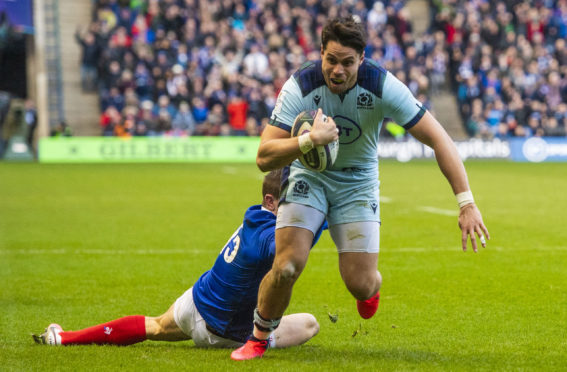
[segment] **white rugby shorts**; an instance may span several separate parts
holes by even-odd
[[[192,339],[197,347],[208,348],[236,348],[242,345],[242,343],[221,337],[211,333],[206,328],[206,323],[193,302],[192,287],[175,301],[174,308],[174,319],[178,327],[188,336]]]
[[[376,221],[361,221],[356,222],[336,224],[329,227],[329,231],[339,253],[347,252],[378,253],[380,245],[380,223]],[[301,204],[284,202],[278,208],[276,224],[276,229],[286,227],[299,227],[309,230],[315,235],[325,220],[325,215],[320,211],[312,207]]]

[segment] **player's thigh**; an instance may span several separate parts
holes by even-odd
[[[306,262],[311,248],[314,236],[323,224],[325,219],[325,215],[317,209],[302,204],[285,202],[281,204],[278,209],[275,238],[276,238],[276,256],[274,262],[276,267],[290,263],[296,265],[298,269],[302,269]]]
[[[242,343],[221,337],[211,333],[208,329],[205,321],[193,302],[192,288],[191,288],[178,298],[170,310],[166,314],[171,315],[173,320],[170,324],[172,328],[172,332],[176,325],[185,337],[184,339],[192,339],[197,347],[208,348],[232,348],[239,347]]]
[[[367,221],[365,222],[357,222],[334,225],[329,228],[330,233],[339,253],[339,269],[344,282],[352,290],[365,290],[365,288],[374,288],[378,277],[377,269],[378,261],[380,224],[375,221]]]
[[[199,315],[195,323],[195,327],[192,333],[192,338],[196,346],[202,348],[237,348],[241,346],[242,342],[224,338],[210,332],[207,328],[205,320]]]
[[[276,231],[282,229],[289,227],[300,228],[310,231],[313,237],[318,232],[325,221],[325,214],[320,210],[308,204],[295,202],[285,201],[279,204],[276,221]],[[292,241],[293,235],[285,236]]]
[[[359,221],[361,222],[356,222],[336,224],[329,227],[329,232],[336,246],[338,253],[346,253],[348,252],[361,253],[378,254],[380,247],[380,223],[377,221]]]

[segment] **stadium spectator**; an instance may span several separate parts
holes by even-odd
[[[253,118],[257,123],[258,126],[261,123],[262,119],[269,117],[270,113],[267,106],[266,102],[263,102],[260,89],[255,87],[251,89],[245,101],[248,103],[248,114],[249,118]]]
[[[144,100],[141,105],[141,109],[138,113],[136,124],[136,128],[135,132],[137,136],[147,135],[151,136],[153,135],[157,135],[157,119],[154,114],[153,107],[154,106],[153,102],[149,100]]]
[[[249,117],[246,121],[246,128],[245,126],[247,136],[258,136],[260,133],[260,126],[259,126],[257,121],[253,117]]]
[[[250,77],[254,77],[262,80],[268,70],[268,58],[265,53],[262,52],[259,45],[255,43],[251,45],[250,50],[245,56],[243,60],[243,70],[244,74]]]
[[[281,171],[273,171],[265,175],[262,190],[262,203],[251,207],[246,210],[243,223],[231,237],[221,251],[212,268],[201,276],[194,285],[178,298],[164,314],[158,317],[147,317],[140,315],[127,316],[102,324],[76,331],[65,331],[57,324],[50,324],[42,335],[32,335],[35,342],[52,346],[63,345],[109,344],[122,345],[131,345],[145,340],[168,341],[179,341],[192,339],[197,347],[233,348],[243,344],[252,329],[253,314],[260,282],[265,273],[270,269],[275,253],[275,221],[279,200]],[[280,328],[270,336],[269,346],[282,348],[301,344],[308,341],[318,333],[319,324],[313,315],[306,313],[298,313],[284,316]],[[319,239],[320,232],[313,238],[313,245]]]
[[[121,117],[120,112],[113,106],[108,106],[105,110],[101,115],[99,123],[101,127],[103,136],[110,136],[114,135],[114,128],[120,123]]]
[[[27,143],[30,149],[35,153],[35,148],[34,143],[35,133],[38,123],[37,112],[34,101],[28,99],[25,103],[24,122],[25,120],[27,132],[26,137]],[[0,127],[0,135],[1,133],[1,125]]]
[[[217,103],[212,107],[210,111],[207,111],[205,120],[201,124],[197,125],[196,133],[202,135],[212,136],[216,136],[221,134],[221,132],[226,132],[227,128],[230,132],[230,127],[227,121],[227,117],[223,104]]]
[[[231,98],[227,106],[228,121],[232,130],[233,135],[241,136],[246,134],[246,126],[248,109],[249,105],[241,97],[236,95]]]
[[[75,34],[76,41],[81,45],[81,65],[80,70],[82,91],[91,92],[96,90],[97,84],[98,73],[97,73],[100,51],[101,46],[100,46],[94,33],[89,30],[82,33],[78,28]]]
[[[120,89],[116,86],[112,86],[109,90],[107,94],[101,97],[101,108],[104,112],[107,108],[111,106],[115,108],[120,112],[125,106],[125,99],[124,95],[120,91]]]
[[[367,13],[367,20],[369,28],[374,29],[380,31],[385,27],[388,18],[384,9],[384,3],[380,1],[375,1],[373,5],[371,10]]]
[[[176,115],[177,111],[174,105],[172,104],[168,95],[164,94],[165,95],[161,95],[158,99],[158,104],[153,107],[153,111],[154,115],[158,116],[161,113],[167,113],[170,117],[174,117]]]
[[[203,98],[199,97],[201,96],[197,96],[192,99],[193,106],[193,115],[197,123],[199,124],[203,123],[207,119],[209,111]],[[213,107],[216,106],[215,104]]]
[[[173,120],[172,125],[173,130],[175,135],[192,136],[195,130],[195,121],[192,114],[188,103],[184,101],[179,104],[179,109]]]
[[[157,114],[157,125],[156,130],[158,134],[167,134],[172,128],[172,117],[170,113],[166,110],[160,110]]]
[[[116,88],[121,75],[121,68],[120,63],[116,60],[111,60],[108,64],[108,68],[102,70],[101,80],[103,84],[103,88],[102,92],[104,93],[108,91],[112,88]]]

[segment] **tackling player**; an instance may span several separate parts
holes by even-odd
[[[269,123],[262,135],[257,157],[257,164],[263,171],[284,167],[281,203],[278,213],[276,227],[277,252],[272,270],[266,275],[261,284],[254,316],[254,332],[245,345],[232,353],[231,359],[243,360],[261,357],[265,350],[265,340],[283,321],[282,316],[289,303],[293,286],[305,266],[313,237],[321,223],[326,219],[339,254],[339,270],[346,287],[356,299],[359,313],[365,319],[373,316],[378,307],[381,276],[377,270],[380,224],[378,167],[377,150],[380,129],[384,118],[388,117],[401,125],[420,141],[433,148],[439,167],[449,182],[460,206],[459,225],[462,231],[462,249],[467,250],[467,239],[471,240],[473,251],[477,251],[476,233],[485,247],[484,236],[490,238],[480,213],[474,202],[464,166],[450,137],[438,122],[397,78],[373,61],[365,58],[366,38],[363,25],[350,17],[329,20],[322,30],[321,60],[304,64],[284,85],[279,95]],[[296,158],[316,146],[328,144],[338,138],[340,145],[337,159],[332,167],[320,173],[306,170]],[[295,118],[300,111],[318,110],[311,132],[291,139],[290,132]],[[323,112],[329,120],[322,120]]]
[[[258,289],[261,280],[271,267],[275,254],[275,214],[278,208],[280,192],[281,170],[269,172],[264,178],[262,190],[263,198],[262,205],[251,206],[245,213],[243,222],[224,246],[211,269],[203,274],[192,287],[183,294],[163,315],[156,317],[148,317],[140,315],[128,316],[78,331],[65,331],[57,324],[50,324],[44,334],[32,336],[37,343],[53,345],[104,344],[129,345],[146,340],[177,341],[192,339],[197,347],[236,347],[243,344],[252,331],[253,311],[256,305]],[[284,316],[278,329],[265,341],[265,346],[276,347],[287,347],[302,344],[316,335],[319,329],[318,323],[313,315],[306,313],[300,313]],[[312,240],[313,245],[320,236],[321,228]]]

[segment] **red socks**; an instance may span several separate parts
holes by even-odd
[[[146,340],[145,320],[145,316],[137,315],[125,317],[81,330],[65,332],[60,333],[62,345],[101,344],[130,345]]]

